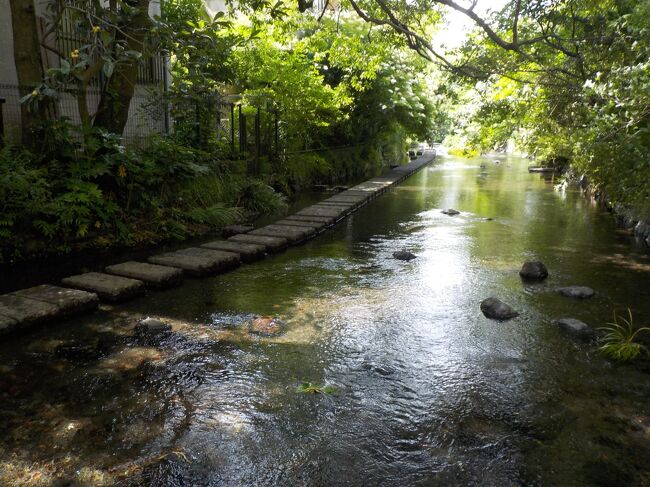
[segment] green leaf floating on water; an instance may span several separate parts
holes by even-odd
[[[326,385],[321,385],[323,386],[316,385],[310,382],[304,382],[297,388],[297,392],[312,394],[331,394],[337,391],[336,386]]]

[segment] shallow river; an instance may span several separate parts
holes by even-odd
[[[0,347],[0,485],[302,486],[369,486],[650,485],[650,375],[639,366],[615,365],[600,356],[593,342],[573,338],[553,325],[553,319],[572,316],[598,328],[629,307],[640,324],[650,316],[650,258],[615,228],[612,218],[575,192],[559,192],[537,175],[528,174],[526,160],[490,157],[470,160],[442,158],[308,244],[218,277],[188,281],[179,289],[154,293],[124,305],[6,340]],[[131,338],[135,320],[150,315],[173,323],[172,337],[145,342]],[[98,359],[68,361],[52,352],[62,343],[90,343],[99,339],[105,353]],[[479,310],[480,300],[495,295],[522,313],[509,322],[488,321]],[[256,314],[280,316],[287,326],[276,338],[247,334],[245,323]],[[517,274],[523,260],[542,259],[551,275],[542,285],[524,285]],[[560,296],[554,288],[574,284],[591,286],[598,294],[580,302]],[[296,390],[304,382],[335,388],[332,394],[306,394]],[[410,250],[419,257],[408,263],[392,259],[393,250]],[[450,206],[463,212],[454,218],[440,213]]]

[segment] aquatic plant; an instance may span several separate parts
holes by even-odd
[[[630,309],[628,308],[628,318],[620,317],[614,311],[614,321],[599,329],[606,333],[600,340],[602,344],[598,349],[605,355],[613,359],[621,361],[628,361],[633,360],[648,352],[648,347],[634,340],[643,332],[650,331],[650,327],[642,327],[635,330],[633,324],[633,317]]]
[[[311,394],[331,394],[335,392],[336,388],[335,386],[327,385],[318,386],[310,382],[303,382],[296,390],[297,392]]]

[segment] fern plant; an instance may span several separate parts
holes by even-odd
[[[598,349],[605,355],[613,359],[621,361],[628,361],[633,360],[648,352],[648,347],[634,340],[643,332],[650,331],[650,327],[642,327],[635,330],[633,324],[633,317],[630,309],[628,307],[628,318],[620,317],[614,311],[614,321],[599,329],[606,333],[601,339],[601,345]]]

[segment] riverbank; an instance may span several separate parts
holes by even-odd
[[[146,262],[130,261],[110,266],[103,269],[63,278],[60,282],[68,288],[50,285],[43,285],[17,291],[0,296],[0,332],[9,332],[96,309],[100,301],[119,302],[145,294],[147,289],[172,287],[181,284],[184,275],[198,277],[216,274],[236,268],[243,262],[248,263],[262,258],[265,254],[281,252],[291,245],[298,245],[326,230],[373,199],[419,170],[435,158],[435,153],[428,152],[406,165],[395,168],[386,174],[366,181],[314,205],[309,206],[272,224],[254,229],[245,229],[227,239],[205,243],[199,247],[190,247],[147,257]]]

